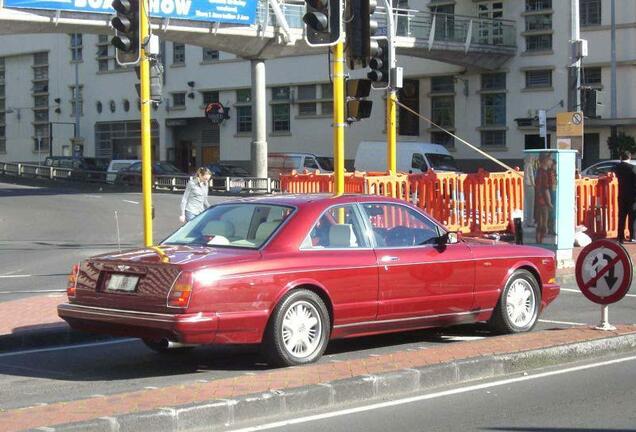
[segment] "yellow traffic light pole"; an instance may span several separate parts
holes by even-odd
[[[143,214],[144,232],[144,242],[146,247],[152,246],[153,242],[152,217],[152,167],[151,160],[152,156],[151,151],[150,102],[150,75],[149,58],[146,53],[146,47],[145,43],[148,39],[149,33],[148,6],[148,0],[139,0],[141,3],[141,10],[139,21],[140,40],[142,41],[140,61],[140,85],[141,107],[141,140],[142,174]]]
[[[393,9],[390,1],[384,0],[387,17],[387,25],[389,53],[388,57],[389,61],[389,66],[388,68],[389,74],[386,105],[387,103],[386,118],[387,150],[387,169],[392,174],[396,174],[397,170],[397,163],[396,159],[397,149],[396,150],[397,142],[397,120],[396,122],[397,98],[396,83],[393,82],[391,75],[397,64],[395,53],[395,48],[394,43],[396,34],[395,29],[393,13]]]
[[[344,60],[344,45],[341,39],[333,48],[333,93],[334,101],[333,118],[334,140],[334,195],[340,195],[344,193],[344,134],[345,118],[344,109],[345,105],[344,98]]]

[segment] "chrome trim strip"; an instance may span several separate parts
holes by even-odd
[[[488,312],[493,310],[493,307],[488,309],[482,309],[474,311],[444,314],[422,316],[405,318],[386,320],[382,320],[370,321],[355,323],[336,325],[333,327],[336,329],[367,325],[380,324],[411,321],[437,318],[451,316],[461,316],[465,315],[478,314],[484,312]]]
[[[59,305],[60,308],[71,309],[75,308],[80,309],[87,309],[99,311],[103,311],[119,313],[134,313],[144,315],[164,317],[171,317],[175,315],[173,314],[148,312],[131,310],[125,310],[110,308],[83,305],[79,305],[71,303],[66,303]]]
[[[177,314],[170,314],[125,310],[79,305],[75,305],[67,303],[59,306],[62,309],[70,312],[79,312],[97,316],[114,317],[151,321],[158,322],[173,323],[175,322],[174,318],[178,316]],[[195,315],[185,317],[182,321],[191,322],[213,321],[213,318],[200,316]]]

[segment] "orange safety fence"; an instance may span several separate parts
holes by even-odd
[[[488,172],[481,169],[476,173],[471,174],[429,171],[422,174],[393,174],[378,172],[363,172],[345,173],[345,193],[362,193],[393,197],[412,202],[452,230],[474,235],[509,230],[516,210],[523,210],[524,198],[524,189],[522,173],[518,171]],[[587,234],[593,237],[616,237],[618,222],[618,185],[614,174],[594,178],[576,178],[576,224],[587,226]],[[288,193],[333,193],[333,173],[308,172],[300,173],[294,172],[290,175],[281,175],[281,191]],[[400,215],[384,214],[384,221],[400,220]]]
[[[587,227],[586,233],[594,238],[604,238],[617,237],[618,231],[618,182],[615,176],[611,172],[607,175],[601,176],[596,178],[588,177],[577,178],[575,181],[576,195],[576,221],[577,225],[583,225]]]

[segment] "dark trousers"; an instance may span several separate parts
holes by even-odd
[[[618,205],[619,206],[618,213],[619,220],[618,221],[618,240],[624,240],[625,222],[627,217],[628,223],[628,227],[630,235],[630,239],[635,240],[634,231],[634,222],[636,219],[636,211],[635,207],[634,200],[619,200]]]

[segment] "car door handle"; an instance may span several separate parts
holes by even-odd
[[[387,262],[395,262],[399,261],[399,257],[395,256],[383,256],[381,259],[381,261],[386,263]]]

